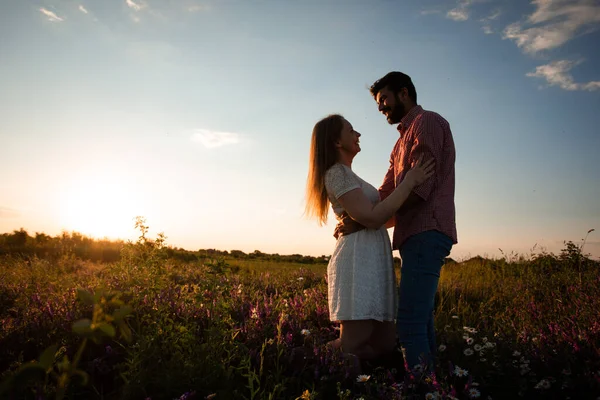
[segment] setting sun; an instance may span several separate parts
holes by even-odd
[[[60,220],[65,229],[98,238],[125,238],[131,233],[135,216],[142,214],[136,194],[123,184],[108,177],[97,179],[88,179],[72,183],[69,188],[65,191],[60,203]]]

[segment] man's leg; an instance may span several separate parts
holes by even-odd
[[[401,278],[399,289],[399,303],[397,319],[397,326],[398,334],[407,365],[411,369],[424,362],[427,367],[432,368],[435,355],[435,333],[433,323],[433,311],[435,295],[438,285],[441,268],[445,258],[449,255],[453,240],[438,231],[428,231],[410,237],[401,247],[400,252],[402,261]]]

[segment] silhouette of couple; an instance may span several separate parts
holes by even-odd
[[[330,115],[316,123],[312,132],[307,189],[306,213],[322,224],[326,222],[330,203],[338,221],[334,234],[337,240],[327,270],[330,320],[340,322],[340,337],[329,344],[363,360],[375,359],[392,353],[399,343],[407,366],[411,369],[433,368],[436,350],[433,309],[441,268],[453,245],[457,243],[454,197],[455,187],[455,148],[449,124],[442,116],[418,106],[416,89],[410,77],[402,72],[390,72],[372,85],[370,91],[380,111],[391,125],[397,124],[399,137],[391,153],[390,164],[379,190],[362,179],[352,170],[352,161],[360,151],[360,134],[342,115]],[[400,285],[396,288],[392,249],[398,250],[402,261]],[[386,230],[394,226],[392,244]]]

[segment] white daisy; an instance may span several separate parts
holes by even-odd
[[[551,384],[547,379],[543,379],[534,387],[537,389],[549,389],[551,385]]]
[[[370,375],[358,375],[356,379],[356,382],[359,383],[363,383],[367,382],[370,378]]]

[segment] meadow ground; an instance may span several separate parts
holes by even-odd
[[[401,365],[368,365],[360,377],[353,375],[348,361],[324,345],[338,335],[338,327],[328,320],[325,263],[304,264],[219,257],[185,261],[169,259],[138,243],[126,246],[120,261],[104,264],[82,261],[71,255],[54,260],[5,256],[0,260],[0,398],[149,399],[414,399],[470,398],[495,399],[597,399],[600,394],[600,274],[598,264],[573,254],[509,257],[499,260],[473,259],[459,263],[450,262],[443,267],[435,311],[439,350],[435,375],[425,374],[419,377],[404,373]]]

